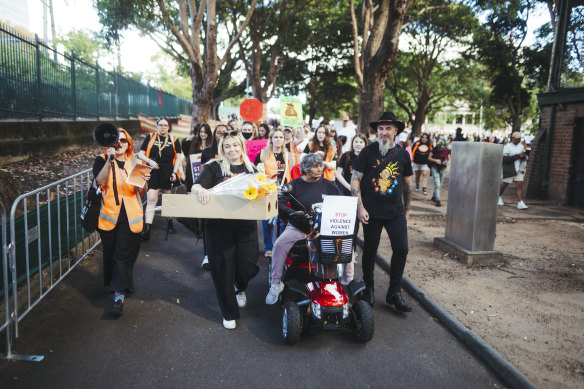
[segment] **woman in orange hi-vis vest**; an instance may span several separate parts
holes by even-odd
[[[160,190],[165,194],[171,193],[172,182],[178,182],[179,176],[179,170],[182,162],[182,150],[179,140],[171,135],[171,124],[169,120],[165,118],[160,118],[157,122],[157,133],[147,135],[140,149],[138,158],[145,162],[153,168],[149,185],[149,189],[147,195],[147,201],[144,230],[142,236],[144,240],[150,240],[150,228],[154,218],[155,209],[158,199]],[[168,228],[168,233],[176,233],[171,219],[169,219]]]
[[[282,129],[276,128],[269,133],[269,140],[266,146],[256,157],[254,162],[256,166],[261,163],[264,165],[264,170],[267,176],[273,179],[276,179],[279,186],[291,181],[291,169],[293,165],[293,155],[289,152],[285,146],[285,134]],[[273,243],[274,220],[262,220],[264,245],[264,257],[271,257],[272,253]]]
[[[336,161],[333,161],[337,154],[336,148],[331,145],[330,138],[330,134],[326,126],[322,125],[315,131],[312,141],[305,147],[304,153],[315,153],[320,155],[324,161],[324,167],[323,178],[327,179],[331,181],[335,181]]]
[[[119,316],[123,314],[123,305],[125,294],[134,291],[133,269],[140,249],[140,233],[143,227],[143,211],[140,196],[144,195],[149,187],[147,183],[141,189],[126,182],[131,166],[130,158],[134,156],[134,144],[128,133],[123,129],[119,129],[119,141],[112,147],[107,148],[106,153],[96,157],[93,167],[93,174],[98,184],[102,189],[102,203],[98,223],[98,229],[102,241],[103,251],[104,285],[109,286],[112,282],[115,294],[112,314]],[[141,177],[146,181],[150,180],[150,173]]]

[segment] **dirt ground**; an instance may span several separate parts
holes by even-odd
[[[444,237],[446,216],[429,212],[446,212],[445,201],[440,209],[418,194],[414,195],[412,213],[409,223],[409,237],[410,249],[405,274],[459,321],[480,336],[540,388],[583,388],[584,384],[584,227],[581,211],[556,206],[552,217],[541,216],[546,204],[531,204],[529,210],[517,212],[513,192],[509,189],[504,198],[507,205],[499,209],[495,250],[503,252],[504,264],[473,267],[460,263],[449,254],[432,246],[434,237]],[[389,242],[385,239],[378,250],[388,258],[392,257]]]

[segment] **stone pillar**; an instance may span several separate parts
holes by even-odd
[[[503,149],[503,145],[478,142],[453,142],[449,180],[445,238],[434,238],[435,245],[453,253],[463,262],[470,265],[474,264],[499,263],[503,261],[502,254],[494,250],[496,226],[498,191],[501,179]]]

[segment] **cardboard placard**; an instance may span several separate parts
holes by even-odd
[[[322,214],[321,221],[321,235],[341,236],[353,234],[356,221],[357,211],[357,197],[349,196],[323,196]]]
[[[247,155],[251,162],[254,163],[256,157],[261,151],[261,150],[265,148],[267,144],[269,139],[256,139],[254,140],[249,140],[245,142],[246,150]]]

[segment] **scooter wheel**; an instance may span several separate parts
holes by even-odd
[[[364,343],[369,341],[372,339],[374,332],[374,320],[373,311],[370,305],[365,301],[359,299],[352,307],[352,321],[353,333],[359,341]]]
[[[300,310],[298,306],[295,302],[290,301],[286,303],[285,302],[282,317],[282,336],[285,343],[291,345],[295,344],[298,341],[302,327],[301,316]]]

